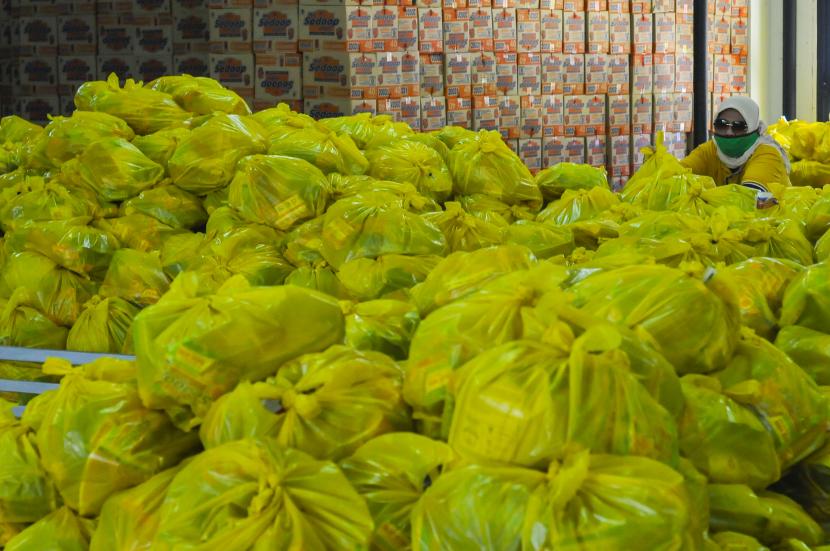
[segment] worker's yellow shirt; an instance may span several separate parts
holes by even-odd
[[[770,144],[763,144],[758,147],[743,167],[733,170],[728,167],[719,159],[714,141],[710,140],[696,148],[680,163],[684,166],[690,168],[694,174],[712,177],[717,185],[736,184],[759,184],[770,191],[781,186],[789,186],[790,182],[784,162],[778,149]]]

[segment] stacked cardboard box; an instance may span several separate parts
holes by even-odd
[[[708,61],[708,84],[710,93],[707,111],[710,121],[716,113],[713,112],[723,100],[734,94],[748,94],[748,62],[749,40],[748,32],[749,12],[749,0],[709,0],[707,3],[708,13],[707,17],[709,38],[708,48],[711,57]]]

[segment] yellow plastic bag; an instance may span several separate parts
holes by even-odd
[[[147,157],[164,168],[166,173],[168,162],[175,151],[179,144],[189,136],[191,130],[184,128],[171,128],[173,129],[161,130],[145,136],[137,136],[130,142]]]
[[[676,462],[678,455],[676,427],[672,418],[654,399],[629,371],[627,355],[619,349],[622,337],[609,325],[591,328],[577,338],[568,323],[552,320],[541,342],[520,340],[489,348],[464,365],[455,373],[451,384],[456,401],[447,442],[461,457],[475,463],[496,462],[535,468],[543,468],[568,450],[576,447],[598,453],[645,456],[671,463]],[[504,412],[512,412],[508,421]]]
[[[287,243],[286,234],[270,226],[260,223],[251,222],[242,217],[238,212],[226,205],[212,210],[205,227],[206,234],[220,238],[224,238],[230,235],[239,233],[250,234],[256,233],[260,242],[272,245],[276,247],[282,247]]]
[[[253,285],[278,285],[283,283],[293,268],[280,254],[276,245],[263,238],[261,232],[254,228],[240,228],[221,235],[208,235],[206,241],[199,251],[200,259],[194,262],[190,268],[209,274],[221,283],[236,274],[242,275]]]
[[[502,243],[525,246],[530,249],[538,259],[547,259],[554,256],[571,254],[575,247],[573,230],[565,227],[528,220],[519,220],[502,230]]]
[[[115,492],[143,482],[158,472],[175,464],[194,451],[199,444],[195,434],[188,435],[176,429],[164,412],[148,410],[141,405],[135,381],[136,369],[134,363],[104,358],[80,368],[73,368],[63,361],[45,364],[44,372],[64,374],[60,388],[56,390],[42,412],[43,420],[37,432],[37,440],[43,467],[57,487],[65,503],[84,516],[97,516],[105,500]]]
[[[234,390],[218,399],[206,415],[200,430],[200,436],[205,448],[214,448],[228,442],[249,438],[259,439],[274,438],[279,445],[300,450],[319,459],[339,460],[351,454],[361,445],[375,436],[388,432],[408,430],[411,425],[401,395],[403,373],[393,360],[382,354],[370,351],[356,351],[344,346],[334,346],[323,352],[303,356],[282,366],[275,377],[261,383],[242,383]]]
[[[355,115],[322,119],[319,124],[330,130],[349,135],[360,148],[367,148],[372,142],[381,143],[392,141],[399,137],[413,134],[412,129],[404,123],[395,123],[390,115],[373,116],[368,113],[360,113]]]
[[[175,228],[161,222],[154,217],[139,213],[113,218],[98,219],[93,222],[94,227],[114,235],[122,246],[145,252],[162,250],[163,243],[172,236],[186,232],[187,230]]]
[[[67,328],[55,324],[36,309],[22,305],[26,300],[25,290],[15,291],[8,300],[0,299],[0,346],[16,346],[60,350],[64,350],[68,331]]]
[[[610,189],[605,168],[597,168],[584,164],[562,162],[541,171],[535,176],[535,182],[547,200],[558,199],[566,190],[585,189],[600,187]]]
[[[486,221],[499,223],[502,219],[506,222],[511,224],[518,220],[534,220],[536,215],[530,208],[522,205],[509,205],[493,197],[483,194],[475,194],[456,197],[456,201],[462,206],[465,211]]]
[[[360,195],[338,200],[328,209],[323,217],[321,254],[329,264],[336,268],[348,261],[360,258],[374,258],[387,254],[424,255],[441,255],[445,252],[447,245],[444,235],[437,227],[424,218],[406,210],[406,201],[391,193],[379,192],[372,194]]]
[[[121,216],[128,216],[134,214],[143,214],[151,217],[173,228],[180,229],[192,229],[204,226],[208,218],[200,200],[194,195],[171,185],[164,185],[143,191],[137,196],[130,199],[121,204],[119,212]]]
[[[449,157],[449,165],[452,176],[454,192],[459,195],[483,194],[491,196],[511,205],[516,204],[524,204],[535,210],[542,206],[542,194],[529,170],[514,152],[504,142],[499,132],[481,130],[472,139],[461,141],[452,148]]]
[[[313,126],[307,126],[301,123],[299,127],[288,125],[269,128],[268,140],[269,144],[268,151],[269,155],[302,159],[326,174],[334,172],[346,175],[357,175],[366,173],[370,163],[348,135],[339,134],[326,128],[320,124]]]
[[[432,223],[441,230],[445,237],[450,251],[470,251],[502,244],[502,232],[508,227],[508,223],[498,215],[494,213],[486,220],[465,212],[460,203],[454,202],[446,202],[444,211],[423,214],[423,218]]]
[[[642,149],[646,154],[646,159],[642,166],[631,176],[620,194],[621,199],[627,202],[646,201],[651,189],[661,181],[676,175],[691,173],[690,169],[683,167],[678,160],[667,149],[664,144],[663,131],[657,133],[654,147]],[[643,194],[643,199],[638,197]]]
[[[830,263],[824,262],[807,268],[791,282],[784,295],[780,318],[780,326],[799,325],[818,331],[823,331],[830,327]]]
[[[528,248],[517,245],[503,245],[469,252],[456,252],[449,255],[435,266],[423,282],[413,287],[411,292],[412,300],[424,316],[438,307],[449,303],[473,292],[489,281],[510,272],[527,269],[536,264],[536,259]]]
[[[811,186],[815,188],[820,188],[826,185],[830,184],[830,165],[822,162],[809,160],[800,160],[793,163],[790,175],[790,180],[794,186]]]
[[[720,532],[712,536],[713,541],[720,546],[721,549],[726,549],[730,551],[770,551],[769,548],[760,543],[756,538],[735,532]]]
[[[237,165],[237,172],[230,185],[228,201],[230,207],[236,210],[248,221],[266,224],[286,232],[301,222],[323,215],[329,195],[329,185],[322,172],[304,160],[287,156],[273,155],[254,155],[243,158]]]
[[[221,114],[213,117],[204,124],[195,129],[179,145],[168,161],[168,170],[173,183],[184,190],[199,195],[205,195],[226,186],[233,177],[237,161],[248,155],[264,153],[267,147],[264,128],[252,118]]]
[[[169,487],[160,510],[160,523],[151,547],[155,551],[222,549],[226,551],[247,551],[251,549],[321,551],[366,549],[373,530],[373,522],[365,502],[352,487],[337,466],[329,462],[315,460],[303,452],[280,446],[272,440],[263,442],[242,440],[208,450],[197,456],[176,475]]]
[[[323,261],[312,266],[301,266],[292,271],[285,279],[285,284],[296,286],[321,292],[334,298],[342,300],[350,300],[354,298],[346,287],[342,284],[334,270]]]
[[[370,164],[368,174],[380,180],[390,180],[414,185],[421,194],[437,201],[444,201],[451,196],[453,189],[453,180],[445,162],[437,151],[422,143],[409,140],[399,139],[390,143],[381,145],[367,151],[366,157]]]
[[[420,213],[440,211],[441,207],[436,201],[419,193],[415,186],[409,183],[404,183],[387,180],[381,180],[365,175],[354,175],[346,176],[331,172],[328,176],[332,198],[336,200],[354,196],[379,192],[387,192],[395,194],[406,200],[409,210]]]
[[[75,195],[59,184],[45,183],[39,179],[29,181],[3,190],[0,194],[0,226],[4,231],[9,232],[30,221],[45,221],[67,219],[92,215],[94,211],[92,206],[81,197]]]
[[[568,288],[575,296],[575,305],[596,316],[636,329],[641,329],[651,336],[660,351],[674,366],[678,373],[707,373],[725,366],[731,357],[737,343],[740,324],[737,308],[724,302],[702,282],[674,269],[657,265],[625,267],[595,274]]]
[[[242,276],[233,276],[213,295],[199,296],[198,276],[186,273],[178,276],[182,283],[169,291],[158,303],[143,310],[134,320],[133,338],[139,365],[138,380],[142,401],[150,408],[188,406],[197,416],[206,413],[212,402],[244,380],[257,381],[274,374],[282,364],[302,354],[325,349],[330,345],[342,341],[344,320],[339,304],[323,294],[293,286],[273,287],[251,287]]]
[[[551,224],[564,225],[593,219],[609,208],[619,203],[619,197],[608,189],[600,187],[595,187],[588,190],[579,189],[566,191],[561,198],[549,204],[537,217],[537,221]]]
[[[131,302],[141,307],[156,303],[168,289],[170,281],[163,271],[158,253],[146,253],[132,249],[124,248],[115,252],[99,292],[102,297],[118,297]]]
[[[218,112],[241,115],[250,115],[251,111],[246,102],[237,93],[224,87],[216,80],[205,77],[193,77],[189,75],[179,75],[175,76],[163,76],[154,80],[147,85],[148,88],[169,94],[185,110],[198,115],[206,115]]]
[[[183,127],[188,125],[192,115],[180,107],[170,95],[145,87],[129,78],[122,89],[119,85],[119,77],[112,72],[105,81],[90,81],[80,86],[75,94],[74,103],[78,110],[108,113],[125,121],[137,134],[144,135],[168,128]]]
[[[788,326],[782,328],[775,339],[775,346],[781,350],[794,361],[820,385],[830,385],[830,334],[799,326]]]
[[[822,194],[811,207],[804,220],[805,224],[805,234],[808,239],[815,241],[830,230],[830,191],[826,194]]]
[[[94,522],[77,516],[67,507],[62,507],[41,519],[24,530],[6,543],[5,551],[87,551],[91,533],[94,532]]]
[[[11,115],[0,118],[0,143],[10,142],[11,143],[18,143],[27,142],[37,136],[43,131],[43,127],[15,115]]]
[[[66,344],[67,350],[102,353],[128,353],[132,351],[130,332],[133,319],[141,309],[118,297],[104,298],[95,296],[85,305],[85,309],[80,315],[68,333]]]
[[[815,257],[818,262],[825,262],[830,260],[830,230],[828,230],[822,237],[817,240],[815,247]]]
[[[386,300],[380,299],[350,305],[345,309],[345,344],[357,350],[375,351],[383,353],[397,360],[407,359],[411,340],[420,321],[420,316],[417,310],[412,304],[398,300]]]
[[[164,168],[151,160],[132,144],[122,138],[104,138],[90,144],[79,157],[79,166],[81,179],[99,194],[106,201],[121,201],[137,195],[142,191],[156,184],[164,176]]]
[[[781,468],[772,437],[750,408],[739,404],[723,393],[720,382],[715,378],[699,375],[687,375],[681,379],[685,402],[685,408],[679,426],[681,452],[713,483],[743,483],[757,489],[762,489],[781,478]]]
[[[17,421],[12,413],[13,404],[0,399],[0,482],[0,524],[22,524],[33,523],[45,516],[58,507],[59,499],[56,489],[41,467],[34,433]],[[0,537],[0,546],[4,543]]]
[[[314,118],[304,114],[292,111],[287,103],[279,103],[276,107],[260,110],[249,117],[255,120],[266,128],[273,128],[287,124],[298,127],[303,126],[311,126],[317,123]]]
[[[362,301],[376,299],[392,293],[409,289],[426,279],[442,258],[435,255],[410,256],[392,254],[380,256],[376,259],[360,258],[342,264],[336,275],[349,294]]]
[[[744,233],[743,241],[755,248],[755,256],[761,256],[789,260],[805,266],[813,264],[813,248],[811,243],[804,235],[798,222],[790,219],[760,219],[743,223],[735,224],[736,229]]]
[[[53,322],[59,325],[70,326],[76,321],[82,310],[83,304],[95,294],[97,286],[94,282],[66,269],[59,267],[49,259],[36,252],[11,253],[0,273],[0,296],[9,298],[15,290],[20,289],[18,296],[21,305],[32,307],[41,312]]]
[[[453,460],[454,455],[451,448],[445,444],[413,433],[392,433],[379,436],[364,444],[352,455],[340,463],[343,472],[358,492],[365,498],[375,523],[375,528],[370,547],[371,551],[408,551],[411,547],[410,513],[426,489],[438,479],[442,468]]]

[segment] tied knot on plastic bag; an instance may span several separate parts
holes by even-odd
[[[248,508],[248,516],[254,516],[272,509],[274,505],[283,499],[284,495],[283,485],[285,481],[280,473],[265,473],[259,478],[257,495],[251,501]]]
[[[290,388],[283,391],[280,397],[281,408],[286,411],[291,410],[295,411],[297,415],[306,420],[311,420],[318,416],[321,412],[322,408],[316,396],[312,394],[308,394],[296,391],[296,389]]]
[[[574,498],[589,474],[590,460],[590,453],[587,449],[570,453],[562,462],[556,461],[552,462],[547,470],[548,488],[548,501],[552,510],[558,514],[562,514],[570,501]]]

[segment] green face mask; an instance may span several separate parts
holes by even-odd
[[[731,158],[739,158],[756,143],[759,137],[758,131],[743,136],[727,137],[717,135],[713,136],[716,143],[721,152]]]

